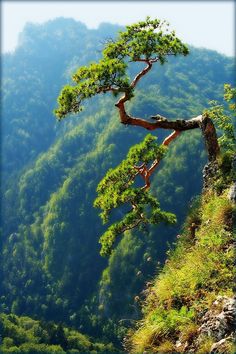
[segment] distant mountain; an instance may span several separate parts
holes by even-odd
[[[108,168],[116,166],[122,159],[131,145],[139,141],[145,136],[145,132],[119,124],[113,98],[108,96],[97,97],[88,102],[86,110],[77,117],[58,123],[52,113],[56,105],[56,99],[62,86],[71,80],[70,75],[76,68],[99,58],[102,45],[107,38],[114,37],[120,27],[112,24],[103,24],[96,30],[89,30],[82,23],[69,19],[60,18],[41,25],[28,24],[22,34],[15,53],[3,55],[2,82],[3,95],[2,100],[2,189],[3,193],[2,218],[2,243],[1,312],[25,315],[44,320],[60,321],[69,326],[73,326],[90,335],[111,340],[117,345],[128,324],[140,316],[140,309],[134,299],[157,271],[158,262],[162,265],[165,260],[168,243],[172,243],[184,219],[191,198],[200,192],[202,186],[201,171],[206,159],[203,145],[198,132],[182,134],[175,145],[171,147],[167,157],[153,181],[153,191],[165,209],[176,213],[179,223],[174,227],[162,226],[141,232],[130,232],[125,235],[108,261],[100,257],[98,239],[104,228],[98,216],[99,211],[93,208],[97,184]],[[234,78],[234,60],[213,51],[190,47],[191,54],[185,58],[173,58],[163,66],[159,66],[142,82],[130,107],[136,114],[147,117],[158,113],[173,118],[188,118],[200,114],[208,105],[209,100],[221,100],[224,82],[232,83]],[[164,136],[164,132],[157,132],[160,141]]]

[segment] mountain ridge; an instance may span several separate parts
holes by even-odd
[[[15,53],[5,56],[3,63],[3,183],[4,191],[3,218],[3,276],[1,283],[1,312],[35,316],[39,319],[61,321],[66,325],[81,329],[86,333],[111,340],[120,346],[120,339],[126,329],[116,324],[120,319],[128,318],[132,321],[141,317],[140,310],[136,305],[135,298],[142,290],[146,281],[151,279],[156,272],[156,262],[164,263],[168,247],[167,242],[173,242],[185,217],[186,209],[191,198],[201,190],[201,174],[206,158],[199,133],[183,134],[171,148],[165,161],[153,181],[153,190],[165,209],[176,212],[179,220],[177,227],[152,229],[144,233],[127,233],[109,260],[100,259],[98,239],[103,229],[96,210],[92,206],[96,193],[97,184],[107,169],[113,167],[123,159],[129,147],[142,139],[146,132],[125,128],[118,123],[113,98],[103,96],[90,101],[82,115],[58,124],[51,113],[56,104],[56,97],[62,85],[69,81],[69,75],[75,68],[99,57],[98,49],[101,41],[114,33],[118,27],[109,25],[96,30],[77,29],[76,22],[61,21],[60,25],[53,22],[27,29],[30,43],[22,44]],[[197,115],[205,108],[209,99],[221,99],[224,82],[233,82],[234,61],[207,49],[203,51],[192,48],[192,55],[182,61],[177,58],[159,68],[140,85],[134,103],[130,102],[130,109],[142,116],[150,116],[157,113],[172,117]],[[158,139],[162,139],[165,135],[158,131]],[[57,28],[50,31],[54,24]]]

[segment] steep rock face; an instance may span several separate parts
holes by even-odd
[[[228,197],[231,202],[236,203],[236,181],[230,188],[229,192]]]
[[[232,297],[219,295],[208,310],[199,319],[199,327],[196,334],[190,342],[183,342],[181,336],[176,342],[176,350],[182,349],[184,352],[197,353],[202,346],[208,341],[212,341],[211,347],[209,349],[209,353],[229,353],[231,344],[236,341],[236,296]],[[219,175],[219,166],[217,161],[211,161],[204,166],[203,173],[203,192],[209,190],[217,179],[217,175]],[[236,203],[236,182],[234,181],[230,188],[227,196],[229,201],[234,204]],[[234,156],[231,166],[232,166],[232,171],[236,172],[236,156]],[[233,242],[227,247],[226,252],[229,252],[233,249],[235,249],[235,242]]]
[[[234,278],[233,274],[235,241],[233,235],[233,213],[234,207],[229,194],[229,187],[220,193],[209,186],[202,195],[200,200],[190,211],[182,232],[178,237],[176,248],[172,253],[148,294],[143,307],[144,317],[138,329],[131,334],[131,352],[136,353],[228,353],[233,353],[233,343],[236,338],[234,325],[236,317],[236,300],[234,296]],[[194,234],[191,233],[191,227],[194,223],[197,227]],[[212,185],[216,184],[220,191],[219,181],[215,180]],[[206,173],[206,179],[211,174]],[[218,175],[222,171],[216,170]]]
[[[236,309],[236,297],[221,296],[217,296],[216,300],[214,301],[212,305],[209,309],[203,316],[200,320],[200,326],[194,339],[191,345],[187,343],[182,344],[179,340],[176,346],[184,346],[185,352],[194,353],[198,352],[198,349],[210,338],[214,341],[210,348],[210,353],[228,353],[229,347],[232,342],[235,338],[236,333],[235,331]]]
[[[214,182],[215,177],[217,174],[219,167],[217,161],[211,161],[205,165],[203,171],[203,191],[205,191],[207,189],[211,188],[212,184],[213,180]]]
[[[228,198],[231,202],[235,204],[236,202],[236,154],[235,154],[232,160],[232,165],[231,163],[232,168],[233,176],[234,183],[231,186],[229,190],[228,197]]]

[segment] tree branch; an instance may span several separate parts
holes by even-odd
[[[150,182],[150,178],[153,173],[159,164],[160,162],[161,161],[157,159],[155,160],[154,160],[150,168],[148,169],[146,165],[147,164],[143,164],[139,167],[135,166],[133,167],[138,170],[139,173],[143,178],[145,182],[145,185],[141,188],[143,189],[147,189],[149,188],[151,184]],[[178,136],[180,135],[180,131],[174,131],[166,138],[164,140],[162,144],[162,145],[167,146]]]
[[[206,115],[200,115],[188,120],[184,120],[168,121],[166,118],[162,117],[154,123],[150,123],[154,129],[161,128],[165,129],[178,128],[164,139],[162,145],[167,146],[175,139],[180,135],[182,131],[187,130],[198,128],[201,128],[205,141],[208,154],[209,161],[215,160],[219,152],[219,147],[216,133],[214,125],[210,118]],[[147,168],[146,164],[142,164],[141,166],[133,166],[138,172],[145,182],[145,184],[141,189],[148,189],[150,186],[150,178],[152,174],[160,163],[160,160],[156,159],[153,162],[150,168]],[[140,119],[131,117],[127,115],[128,117],[126,124],[135,125],[131,123],[134,121],[138,124],[137,125],[148,129],[147,124],[150,122]]]
[[[97,91],[97,94],[102,93],[109,92],[113,92],[117,93],[121,91],[117,88],[111,87],[113,86],[109,86],[107,87],[99,87]]]
[[[131,230],[138,226],[142,221],[143,223],[143,217],[144,216],[140,215],[140,219],[137,220],[133,225],[129,225],[128,227],[128,225],[123,227],[118,234],[124,233],[126,231]]]
[[[220,151],[216,131],[214,125],[211,119],[206,114],[202,115],[186,120],[185,119],[169,120],[163,117],[159,118],[155,118],[156,120],[155,122],[151,122],[140,118],[133,117],[126,113],[125,106],[125,102],[129,100],[128,93],[125,93],[115,105],[119,110],[120,120],[122,124],[129,125],[138,126],[151,131],[161,128],[166,129],[174,130],[180,132],[193,129],[200,128],[202,131],[204,138],[209,160],[215,160]],[[167,139],[171,139],[175,138],[175,134],[171,137],[170,135]],[[167,146],[167,141],[163,144]]]
[[[149,170],[145,163],[144,163],[140,166],[134,166],[135,169],[138,170],[138,174],[140,174],[140,176],[144,179],[145,183],[145,185],[141,188],[144,189],[148,189],[150,186],[150,168]]]
[[[169,120],[166,118],[158,115],[150,118],[155,119],[155,122],[151,122],[147,120],[129,115],[126,111],[125,107],[125,103],[131,99],[130,94],[128,89],[115,105],[119,109],[120,120],[122,124],[129,125],[138,126],[151,131],[161,128],[175,131],[165,138],[162,145],[167,146],[183,131],[200,128],[202,131],[206,146],[209,160],[215,160],[219,152],[219,147],[215,128],[213,123],[207,115],[200,115],[187,120],[183,119]],[[142,164],[141,166],[133,166],[138,172],[133,176],[133,180],[139,173],[146,183],[142,189],[148,189],[150,186],[150,177],[161,161],[157,159],[152,162],[151,168],[147,168],[146,164]],[[139,58],[134,61],[139,62],[144,62],[147,64],[145,68],[138,73],[130,84],[129,89],[134,89],[140,79],[150,71],[153,63],[158,62],[158,57],[151,59],[145,59]]]
[[[147,60],[142,60],[140,59],[135,61],[143,61],[147,63],[147,66],[141,71],[136,75],[131,84],[130,87],[133,88],[135,87],[140,79],[151,70],[152,66],[152,64]]]
[[[166,119],[165,120],[159,119],[161,120],[156,120],[156,122],[150,122],[146,120],[140,118],[132,117],[125,112],[125,121],[120,121],[124,124],[139,126],[150,131],[158,129],[158,128],[175,130],[182,131],[194,129],[200,127],[202,116],[198,116],[198,117],[187,120],[181,119],[174,120],[174,121]],[[122,110],[124,108],[122,107],[118,107]],[[123,115],[122,118],[124,118]]]
[[[181,132],[179,130],[175,130],[175,131],[165,138],[162,144],[165,146],[168,146],[176,137],[180,135]]]
[[[160,160],[156,159],[151,166],[148,171],[147,177],[148,175],[148,180],[147,180],[145,185],[144,188],[147,189],[150,187],[150,178],[152,174],[155,170],[159,164],[160,162]],[[167,146],[178,136],[179,136],[181,132],[179,131],[175,131],[170,134],[170,135],[165,138],[162,144],[162,145]]]

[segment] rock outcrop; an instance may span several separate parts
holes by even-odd
[[[200,336],[210,336],[214,338],[219,341],[230,334],[231,334],[234,328],[234,322],[236,314],[236,298],[229,298],[225,296],[218,296],[216,301],[213,302],[212,306],[203,317],[202,320],[203,323],[199,329]]]
[[[229,200],[234,203],[236,203],[236,181],[230,188],[228,195]]]
[[[212,187],[212,184],[215,179],[216,178],[219,167],[217,161],[210,161],[204,166],[203,171],[203,191],[204,191]]]
[[[213,340],[209,353],[222,353],[229,354],[228,349],[229,347],[236,338],[235,323],[236,325],[236,297],[218,296],[209,309],[203,316],[200,320],[200,326],[197,334],[191,344],[185,343],[180,343],[185,352],[192,353],[197,353],[203,342],[205,342],[208,338]]]

